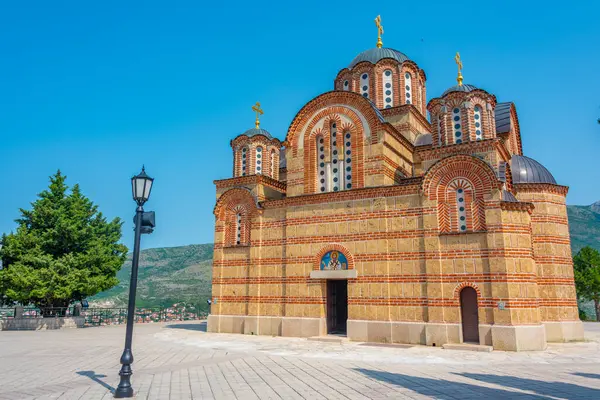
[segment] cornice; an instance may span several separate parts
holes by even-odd
[[[362,199],[388,197],[410,194],[418,194],[422,183],[423,177],[407,178],[394,185],[390,186],[369,187],[336,192],[305,194],[286,198],[278,200],[266,200],[260,203],[263,208],[278,208],[282,207],[309,204],[328,203]]]
[[[546,183],[514,183],[513,186],[516,192],[544,192],[566,196],[568,192],[569,188],[568,186]]]
[[[285,193],[287,186],[285,182],[279,181],[267,176],[261,175],[250,175],[244,176],[212,181],[218,189],[248,185],[253,184],[261,184],[281,192]]]

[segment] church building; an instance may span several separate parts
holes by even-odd
[[[376,47],[360,53],[336,75],[333,90],[319,95],[303,106],[292,120],[283,142],[259,126],[260,103],[253,107],[257,117],[255,127],[232,139],[233,177],[216,181],[215,230],[211,313],[207,325],[210,332],[307,337],[342,335],[353,341],[439,345],[453,343],[475,343],[503,350],[543,350],[548,343],[583,339],[583,327],[578,316],[565,198],[569,187],[559,184],[543,165],[523,153],[516,105],[477,86],[463,83],[461,58],[457,52],[458,84],[427,100],[426,72],[399,50],[383,47],[381,19],[375,19],[379,34]]]

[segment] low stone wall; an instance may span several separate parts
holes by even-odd
[[[52,317],[48,318],[11,318],[0,321],[0,330],[14,331],[15,330],[43,330],[52,329],[75,328],[83,328],[85,320],[84,317]]]

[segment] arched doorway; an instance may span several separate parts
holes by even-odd
[[[461,316],[462,322],[463,342],[467,343],[467,342],[479,344],[478,308],[477,299],[477,293],[475,289],[471,287],[466,287],[461,290],[460,294]]]

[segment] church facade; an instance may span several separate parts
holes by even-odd
[[[524,155],[515,103],[499,100],[490,92],[462,82],[460,56],[458,84],[427,101],[426,73],[403,53],[383,46],[379,37],[377,47],[361,53],[335,77],[333,90],[318,96],[299,109],[282,143],[259,125],[260,104],[253,108],[257,113],[256,126],[232,140],[233,177],[215,181],[217,191],[211,315],[208,320],[208,330],[214,332],[311,337],[337,333],[357,341],[424,344],[438,347],[447,343],[475,343],[513,351],[545,349],[547,342],[583,339],[583,327],[578,317],[565,198],[569,188],[557,183],[551,173],[538,162]]]

